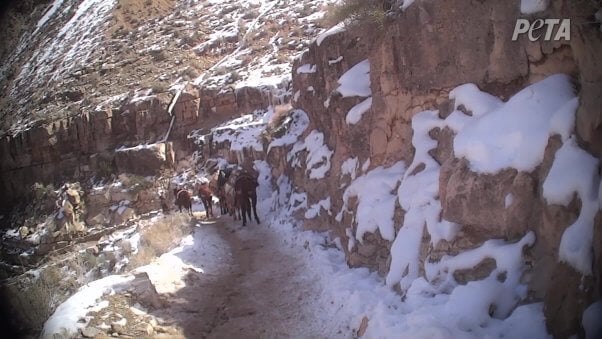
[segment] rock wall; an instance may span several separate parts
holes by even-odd
[[[386,34],[375,40],[377,33],[349,30],[318,39],[293,65],[293,106],[306,112],[311,122],[299,141],[316,131],[324,134],[324,145],[333,152],[325,179],[311,179],[306,168],[289,160],[293,145],[272,148],[266,157],[273,170],[273,177],[288,176],[298,190],[306,194],[308,207],[330,197],[330,210],[305,221],[306,228],[332,231],[341,238],[350,266],[366,266],[383,274],[390,268],[392,243],[377,231],[365,235],[362,243],[349,247],[348,229],[357,227],[355,211],[357,202],[352,198],[346,207],[352,211],[336,218],[343,205],[343,188],[353,177],[341,167],[348,158],[367,170],[391,166],[399,161],[410,164],[414,158],[411,119],[418,112],[436,109],[444,119],[455,107],[448,93],[459,84],[474,83],[482,90],[506,100],[519,90],[552,74],[565,73],[573,77],[580,101],[576,117],[576,130],[580,146],[599,159],[602,155],[602,69],[601,65],[602,41],[598,26],[582,24],[583,18],[590,18],[599,9],[592,3],[553,0],[547,10],[531,16],[521,15],[519,2],[476,1],[426,1],[417,2],[385,23]],[[420,254],[422,262],[478,246],[488,239],[501,238],[510,241],[518,240],[531,230],[535,232],[537,240],[530,252],[532,269],[522,278],[529,285],[529,301],[543,300],[548,328],[556,338],[582,334],[581,315],[586,307],[601,297],[601,241],[594,242],[594,275],[583,276],[570,266],[559,261],[558,248],[563,231],[576,219],[581,203],[577,197],[568,207],[547,204],[541,189],[560,143],[556,136],[549,139],[543,162],[532,173],[507,169],[491,176],[472,172],[466,161],[453,154],[453,130],[436,128],[430,131],[431,138],[438,140],[438,147],[429,154],[441,165],[439,195],[443,219],[463,225],[462,234],[452,243],[443,241],[435,248],[424,238]],[[372,105],[357,124],[347,124],[346,113],[364,98],[344,97],[336,91],[341,75],[364,59],[369,59]],[[548,42],[540,41],[532,42],[523,37],[516,41],[511,40],[516,18],[571,18],[571,41]],[[458,281],[480,279],[485,271],[491,272],[490,262],[483,262],[470,273],[457,277]],[[403,223],[405,211],[396,203],[394,217],[397,233]],[[599,210],[595,223],[595,239],[600,239],[602,214]],[[307,151],[298,157],[301,164],[307,164]],[[508,207],[504,199],[511,192],[513,201]],[[316,72],[297,71],[302,67]]]
[[[187,153],[186,137],[191,130],[210,127],[236,116],[249,113],[256,109],[267,107],[273,100],[273,90],[246,87],[235,90],[211,90],[188,85],[177,99],[173,106],[175,122],[168,139],[175,143],[165,146],[158,146],[161,150],[149,153],[149,148],[135,148],[134,146],[162,141],[172,121],[168,109],[173,99],[170,94],[162,94],[133,97],[123,97],[100,106],[93,112],[83,112],[76,117],[58,120],[29,129],[14,136],[4,136],[0,142],[0,200],[12,203],[2,207],[8,208],[27,196],[28,189],[34,182],[49,183],[63,181],[69,178],[80,178],[101,173],[118,171],[146,175],[156,173],[160,167],[182,157],[182,153]],[[115,153],[116,148],[129,148],[124,151]]]

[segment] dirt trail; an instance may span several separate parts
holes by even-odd
[[[162,298],[166,301],[166,308],[152,313],[170,322],[185,338],[226,338],[305,337],[320,338],[329,336],[322,328],[331,327],[324,323],[323,316],[312,310],[320,295],[315,279],[300,258],[308,253],[299,253],[299,257],[287,252],[280,239],[266,227],[253,224],[244,228],[228,226],[229,218],[224,218],[215,223],[198,225],[195,229],[195,244],[181,254],[183,261],[202,266],[203,272],[190,271],[184,279],[186,285],[175,293],[163,294]]]

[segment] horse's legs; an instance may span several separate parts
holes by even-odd
[[[249,221],[253,220],[252,219],[252,210],[251,205],[249,199],[249,198],[244,199],[246,200],[245,206]]]
[[[242,203],[240,207],[242,218],[243,224],[241,225],[246,226],[246,220],[247,208],[246,204]]]
[[[203,198],[201,198],[201,201],[204,207],[206,214],[206,218],[209,218],[209,212],[207,203],[205,199]]]
[[[253,213],[258,224],[260,224],[260,221],[258,217],[256,209],[257,201],[257,196],[255,195],[251,195],[251,205],[253,212]],[[248,217],[251,218],[251,216]]]
[[[205,199],[202,199],[206,212],[206,215],[209,219],[210,216],[211,218],[213,217],[213,213],[212,208],[211,198],[207,199],[208,198],[203,198]]]
[[[221,215],[224,215],[228,213],[227,206],[225,200],[225,199],[220,198],[219,204],[220,206],[220,211]]]
[[[241,212],[243,220],[243,226],[246,226],[247,215],[248,217],[250,222],[252,220],[251,215],[251,208],[250,204],[249,197],[243,197],[245,196],[241,197],[240,202]]]

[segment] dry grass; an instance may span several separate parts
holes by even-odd
[[[157,17],[169,14],[175,6],[176,2],[175,0],[119,0],[113,11],[113,23],[109,31],[107,32],[108,36],[112,36],[117,31],[127,32],[137,27],[139,23]]]
[[[285,121],[292,109],[292,107],[289,103],[284,105],[278,105],[274,107],[274,112],[272,117],[266,128],[262,133],[262,138],[264,143],[268,143],[275,138],[282,136],[286,130]]]
[[[369,30],[374,33],[382,31],[386,17],[386,0],[345,0],[335,5],[330,5],[327,9],[327,14],[323,20],[323,24],[329,27],[333,26],[341,22],[345,22],[351,26],[360,27],[364,30]]]
[[[149,263],[155,258],[166,252],[173,248],[182,238],[191,232],[190,217],[184,213],[174,213],[169,215],[165,215],[154,223],[146,226],[141,232],[141,236],[140,243],[138,247],[138,251],[130,260],[129,264],[130,268],[134,268],[143,266]]]
[[[63,283],[63,275],[59,269],[55,267],[50,267],[41,272],[39,278],[28,287],[13,285],[8,287],[9,291],[5,294],[10,297],[10,301],[16,314],[14,315],[28,325],[31,329],[41,329],[46,320],[50,317],[56,308],[66,297],[66,293],[60,288]]]
[[[292,108],[292,106],[289,102],[289,104],[278,105],[274,107],[274,111],[273,115],[270,120],[269,124],[269,128],[276,128],[276,127],[281,125],[284,120],[288,115]]]

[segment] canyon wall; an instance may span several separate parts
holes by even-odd
[[[81,178],[118,171],[146,175],[156,173],[163,165],[171,163],[192,152],[192,147],[187,140],[188,133],[195,129],[210,128],[223,121],[267,107],[274,99],[272,89],[245,88],[221,90],[206,89],[188,85],[177,97],[167,93],[135,97],[124,97],[99,106],[95,112],[83,112],[75,117],[53,121],[30,129],[13,136],[6,136],[0,140],[0,182],[1,200],[11,202],[3,207],[8,208],[27,197],[31,185],[36,182],[47,184],[74,178]],[[175,116],[174,125],[167,140],[170,144],[162,151],[153,151],[138,145],[161,142],[167,134],[172,118],[167,109],[175,99],[171,113]]]
[[[431,1],[419,1],[387,20],[382,33],[353,29],[320,37],[293,65],[293,107],[307,113],[310,124],[298,140],[322,139],[327,155],[320,164],[328,170],[324,177],[311,177],[317,163],[310,152],[300,152],[294,144],[271,148],[266,157],[273,169],[273,178],[288,176],[297,190],[307,196],[307,206],[322,206],[326,213],[298,213],[308,229],[334,232],[340,238],[350,266],[366,266],[385,275],[391,267],[392,238],[378,231],[365,233],[358,243],[352,237],[358,228],[357,198],[345,196],[345,189],[361,171],[367,173],[380,167],[390,168],[401,161],[408,167],[417,155],[412,143],[412,118],[419,112],[437,109],[439,118],[444,119],[456,108],[470,116],[470,112],[450,99],[450,92],[457,86],[468,83],[505,101],[520,90],[555,73],[564,73],[571,77],[579,96],[575,125],[578,144],[598,160],[602,155],[602,66],[602,41],[598,25],[582,23],[599,9],[583,2],[553,1],[547,10],[530,16],[521,14],[519,1]],[[568,206],[549,204],[543,196],[543,185],[561,143],[559,136],[550,136],[543,160],[532,172],[509,168],[489,175],[472,171],[467,160],[454,154],[454,131],[447,127],[430,129],[429,135],[438,145],[428,153],[440,166],[438,198],[441,204],[441,218],[462,226],[462,230],[453,241],[440,241],[434,246],[425,230],[420,249],[421,273],[426,262],[477,247],[492,238],[514,242],[533,231],[537,239],[534,246],[526,251],[531,269],[522,278],[530,290],[526,302],[543,301],[548,328],[555,337],[567,337],[574,334],[582,335],[581,316],[586,307],[601,297],[602,212],[598,211],[594,222],[593,273],[584,275],[559,258],[559,244],[564,231],[576,220],[584,203],[576,195]],[[524,35],[516,41],[511,40],[516,18],[571,18],[571,41],[529,41]],[[340,76],[365,59],[369,61],[372,106],[357,123],[348,123],[347,113],[368,96],[343,96],[338,90]],[[481,279],[495,269],[495,262],[485,260],[470,271],[455,276],[458,282]],[[395,234],[399,232],[407,212],[396,202],[393,215]],[[425,169],[424,163],[414,168],[414,174]],[[387,213],[384,207],[372,211]]]

